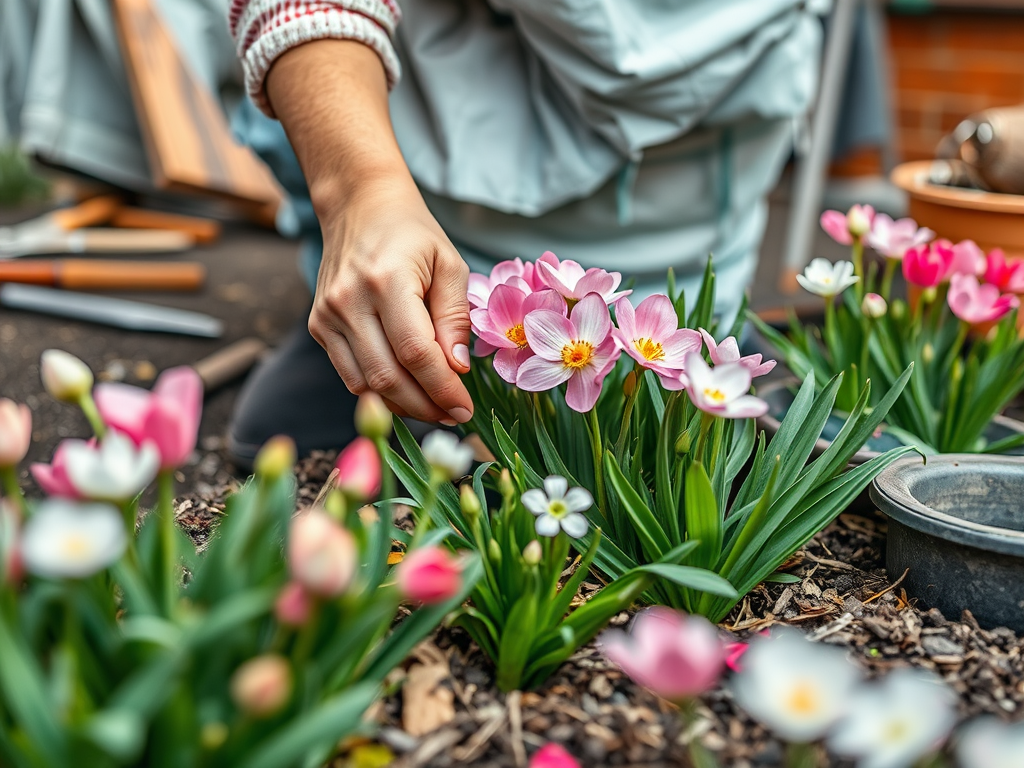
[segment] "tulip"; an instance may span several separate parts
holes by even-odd
[[[631,294],[631,290],[616,292],[621,280],[620,272],[608,272],[599,268],[584,269],[579,263],[571,260],[560,261],[551,251],[544,253],[536,264],[538,278],[546,286],[553,289],[570,302],[580,301],[589,294],[594,293],[599,295],[606,305],[611,304],[622,297]]]
[[[860,281],[860,277],[854,274],[855,270],[853,263],[848,261],[841,261],[834,264],[823,258],[816,258],[805,268],[804,273],[796,276],[798,283],[807,291],[828,299],[840,294]]]
[[[542,747],[534,754],[529,763],[528,768],[580,768],[579,763],[560,745],[553,742],[549,742]]]
[[[100,413],[108,425],[125,433],[139,446],[148,441],[155,445],[161,457],[161,470],[172,469],[182,464],[195,449],[202,406],[202,382],[195,370],[189,367],[180,367],[167,370],[161,374],[151,392],[119,383],[104,383],[96,386],[95,399]]]
[[[75,497],[94,500],[121,503],[134,498],[155,478],[159,465],[160,458],[156,447],[149,441],[137,449],[130,438],[111,428],[97,446],[96,441],[65,440],[59,448],[49,474],[59,490],[64,479],[73,488]],[[59,465],[60,479],[56,479]],[[46,474],[44,469],[38,477]]]
[[[711,415],[726,418],[758,418],[768,411],[768,406],[766,402],[749,394],[752,379],[751,370],[738,362],[721,365],[711,368],[698,353],[688,353],[686,361],[686,390],[690,399],[697,408]]]
[[[823,213],[820,219],[821,226],[835,241],[843,245],[851,245],[855,240],[859,241],[871,231],[873,221],[876,215],[873,207],[866,205],[853,205],[846,215],[834,210],[830,210]]]
[[[744,656],[743,671],[733,679],[732,687],[737,704],[785,740],[797,743],[812,742],[824,736],[846,711],[849,698],[861,678],[858,668],[838,649],[805,640],[797,631],[784,628],[773,632],[773,637],[755,639]]]
[[[600,645],[606,656],[621,667],[634,681],[666,699],[679,702],[695,697],[711,689],[719,679],[725,663],[725,649],[714,626],[704,617],[690,616],[662,607],[654,607],[641,612],[634,620],[630,634],[617,630],[607,631],[600,640]]]
[[[953,246],[953,259],[950,269],[950,274],[969,274],[977,276],[984,274],[987,264],[985,255],[981,248],[972,240],[964,240]]]
[[[45,388],[50,395],[59,401],[77,404],[92,390],[94,379],[92,371],[82,360],[62,350],[48,349],[43,352],[41,358],[41,377]]]
[[[753,378],[765,375],[774,369],[777,364],[775,360],[769,360],[762,362],[762,355],[758,353],[746,356],[741,356],[737,340],[734,336],[729,336],[720,343],[716,343],[714,337],[702,327],[699,331],[709,351],[712,363],[717,366],[732,363],[738,363],[749,369]]]
[[[874,217],[871,228],[865,239],[866,244],[883,256],[889,259],[898,260],[902,259],[908,249],[921,246],[932,240],[935,236],[935,232],[926,227],[918,228],[916,221],[909,218],[905,218],[895,221],[885,213],[877,213]]]
[[[1000,291],[1015,294],[1024,294],[1024,261],[1016,261],[1010,262],[1006,260],[1004,252],[1000,249],[993,249],[985,259],[984,281],[997,287]]]
[[[283,435],[273,437],[265,443],[257,454],[254,464],[255,473],[270,482],[276,481],[287,473],[291,473],[297,459],[295,442],[290,437]]]
[[[605,377],[614,367],[620,353],[611,334],[612,324],[604,299],[596,294],[589,294],[576,304],[567,318],[556,312],[541,309],[530,313],[524,320],[526,336],[535,355],[523,363],[519,370],[516,386],[527,391],[547,391],[567,381],[566,401],[570,408],[582,413],[592,410],[597,400]]]
[[[347,589],[355,574],[358,556],[355,540],[350,533],[321,510],[312,510],[292,520],[288,543],[288,556],[289,566],[293,579],[314,595],[327,598],[339,595]]]
[[[997,321],[1013,309],[1019,307],[1019,298],[1010,294],[1001,294],[997,286],[989,284],[979,285],[977,278],[972,275],[953,275],[947,298],[950,309],[954,315],[965,322],[973,324]]]
[[[25,457],[31,444],[32,428],[32,421],[30,409],[25,404],[18,404],[8,398],[0,398],[0,468],[12,468],[18,465]]]
[[[393,426],[393,415],[379,395],[371,391],[359,396],[355,409],[354,420],[356,428],[360,435],[375,440],[388,438],[391,434]]]
[[[617,346],[643,367],[652,370],[659,378],[666,389],[677,390],[683,388],[678,374],[683,371],[685,355],[689,352],[699,351],[701,347],[701,336],[695,331],[687,328],[679,329],[676,311],[668,297],[661,294],[655,294],[643,300],[635,309],[627,297],[620,298],[615,304],[618,328],[613,328],[611,332]]]
[[[848,712],[829,737],[828,743],[833,752],[844,757],[859,758],[858,768],[909,768],[941,745],[956,722],[956,695],[934,675],[913,669],[899,669],[889,673],[882,681],[856,689],[848,703]]]
[[[441,430],[437,430],[428,434],[424,439],[421,447],[424,458],[430,466],[446,479],[453,481],[465,476],[469,472],[473,459],[473,450],[471,446],[460,441],[455,434]]]
[[[961,768],[1021,768],[1021,757],[1024,753],[1024,722],[1009,724],[1003,722],[992,716],[982,716],[968,724],[959,738],[956,752]]]
[[[553,475],[544,479],[544,490],[536,488],[525,491],[521,498],[524,507],[536,516],[535,529],[539,536],[554,537],[562,530],[572,538],[579,538],[586,534],[589,526],[587,518],[582,514],[593,506],[594,500],[590,492],[583,488],[577,487],[569,489],[568,482],[564,477]]]
[[[921,246],[909,249],[906,253],[902,263],[903,273],[908,282],[926,288],[938,286],[949,277],[954,257],[953,245],[947,240],[938,240],[927,246]]]
[[[565,302],[555,291],[548,289],[530,293],[512,285],[499,285],[494,289],[487,307],[474,309],[470,313],[474,331],[484,345],[476,347],[475,352],[496,351],[492,366],[502,379],[511,384],[515,383],[520,366],[534,354],[527,339],[524,328],[525,317],[535,310],[544,309],[565,315],[567,310]]]
[[[30,467],[31,473],[36,482],[47,495],[77,500],[80,496],[67,474],[66,453],[68,441],[63,441],[57,448],[51,460],[51,464],[33,463]],[[96,439],[87,442],[92,446],[96,446]]]
[[[444,550],[436,546],[429,546],[416,549],[406,554],[396,570],[396,581],[400,592],[407,599],[419,604],[430,605],[445,602],[459,594],[462,588],[461,564]]]
[[[374,443],[369,438],[360,436],[351,442],[339,455],[335,465],[339,472],[337,487],[350,499],[357,502],[363,502],[375,498],[380,492],[382,477],[382,468],[380,456]]]
[[[233,673],[230,684],[231,696],[237,706],[245,713],[258,718],[268,717],[280,711],[291,698],[293,685],[291,669],[286,659],[276,654],[266,654],[246,661]]]
[[[500,262],[492,268],[489,276],[476,273],[469,275],[467,297],[472,308],[487,308],[494,290],[501,285],[508,285],[517,287],[527,294],[535,290],[539,290],[544,287],[536,277],[535,265],[530,262],[524,263],[520,258]]]
[[[300,583],[293,581],[286,584],[276,599],[274,608],[275,616],[280,624],[295,627],[306,625],[314,608],[313,599]]]
[[[874,319],[878,319],[886,315],[888,307],[886,300],[878,294],[874,293],[866,293],[861,306],[862,313],[867,317]]]
[[[123,520],[117,509],[109,504],[81,504],[62,499],[48,499],[38,505],[35,512],[25,523],[20,549],[25,568],[31,573],[48,578],[82,578],[90,576],[116,562],[127,548],[128,539]]]

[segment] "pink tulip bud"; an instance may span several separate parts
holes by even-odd
[[[232,697],[236,705],[244,712],[258,718],[270,716],[279,711],[290,700],[292,692],[292,674],[287,660],[278,655],[268,654],[245,661],[232,676],[230,687]]]
[[[355,425],[360,435],[373,439],[386,438],[390,436],[393,424],[393,416],[381,397],[375,393],[369,392],[358,397],[354,415]]]
[[[407,554],[397,569],[396,576],[398,588],[405,597],[413,602],[429,605],[444,602],[456,596],[462,588],[461,564],[440,547],[431,546],[417,549]]]
[[[323,597],[333,597],[341,594],[349,587],[355,573],[358,557],[355,541],[351,534],[321,510],[313,510],[292,520],[288,546],[289,566],[294,580],[311,593]]]
[[[529,763],[529,768],[580,768],[579,763],[560,745],[550,741],[534,754]]]
[[[306,625],[311,615],[314,607],[314,600],[299,582],[289,582],[282,590],[275,602],[275,615],[280,624],[295,627]]]
[[[883,297],[875,293],[866,293],[862,302],[862,313],[869,318],[876,319],[883,317],[887,311],[887,302]]]
[[[847,214],[847,224],[850,235],[859,239],[870,232],[875,214],[874,209],[868,205],[861,205],[857,204],[852,206]]]
[[[954,253],[952,244],[947,240],[938,240],[928,245],[908,249],[902,263],[903,273],[908,282],[926,288],[938,286],[948,278],[954,261]]]
[[[339,470],[338,487],[348,498],[358,502],[370,501],[380,493],[382,474],[381,460],[373,441],[369,437],[359,436],[340,453],[335,466]]]
[[[31,443],[32,424],[31,413],[28,407],[23,404],[18,404],[7,398],[0,398],[0,468],[8,468],[16,466],[25,458]]]

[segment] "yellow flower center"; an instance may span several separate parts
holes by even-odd
[[[709,388],[704,388],[703,393],[705,397],[714,402],[720,404],[726,401],[726,396],[719,388]]]
[[[560,519],[568,513],[568,508],[562,500],[553,500],[549,502],[548,513],[557,519]]]
[[[634,341],[634,346],[647,361],[656,361],[664,359],[664,351],[662,345],[649,338],[639,338]]]
[[[90,552],[91,548],[89,540],[83,536],[73,534],[64,538],[61,547],[65,556],[73,560],[78,560]]]
[[[592,344],[586,341],[578,340],[574,340],[563,347],[561,355],[563,363],[566,367],[575,370],[579,370],[589,364],[594,354],[594,348]]]
[[[523,324],[517,324],[506,331],[506,337],[521,349],[526,348],[528,344],[525,333]]]
[[[907,722],[899,720],[895,720],[887,725],[883,733],[883,740],[889,743],[901,743],[909,736],[911,730]]]
[[[801,715],[808,715],[813,713],[819,708],[819,698],[814,687],[807,683],[801,683],[792,690],[786,700],[785,705],[790,712]]]

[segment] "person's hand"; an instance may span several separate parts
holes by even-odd
[[[320,218],[324,235],[324,253],[309,324],[310,333],[326,350],[349,390],[358,395],[371,389],[381,395],[397,414],[452,425],[470,420],[473,404],[458,375],[469,370],[469,307],[467,299],[468,268],[425,205],[413,181],[404,173],[360,183],[337,208],[328,203],[321,204]]]

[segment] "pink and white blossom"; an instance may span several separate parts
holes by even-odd
[[[875,215],[873,207],[869,205],[853,205],[846,215],[836,210],[829,210],[823,213],[820,219],[821,226],[835,241],[843,245],[851,245],[855,240],[859,240],[870,232]]]
[[[678,318],[670,299],[661,293],[645,298],[635,309],[627,297],[620,298],[615,304],[618,327],[611,331],[616,344],[639,364],[657,374],[666,389],[677,390],[683,388],[678,375],[684,368],[684,359],[687,352],[699,351],[701,347],[701,336],[691,329],[678,328]]]
[[[31,443],[32,421],[30,409],[24,404],[19,404],[7,398],[0,398],[0,467],[13,467],[22,461],[27,454]]]
[[[515,384],[520,365],[534,354],[529,345],[524,328],[525,316],[534,310],[543,309],[564,314],[568,311],[564,299],[553,290],[547,289],[529,293],[514,285],[498,285],[492,293],[488,306],[471,310],[471,318],[474,332],[486,347],[496,352],[493,364],[495,371],[508,383]]]
[[[950,308],[954,315],[965,322],[973,324],[997,321],[1013,309],[1017,308],[1020,302],[1017,296],[1010,294],[1002,294],[997,286],[990,284],[980,284],[974,275],[954,275],[951,281],[947,299]]]
[[[488,275],[473,273],[469,275],[467,296],[471,306],[475,308],[488,306],[490,297],[496,287],[500,285],[514,285],[528,293],[540,287],[535,278],[535,265],[530,262],[524,263],[520,258],[504,261],[497,263]]]
[[[592,293],[599,294],[604,300],[606,305],[613,303],[622,297],[631,294],[632,290],[616,291],[621,281],[621,273],[608,271],[598,268],[584,269],[579,263],[571,260],[560,261],[552,252],[546,252],[536,263],[537,276],[543,284],[553,289],[567,300],[578,301]]]
[[[839,261],[834,264],[823,258],[815,258],[805,268],[803,273],[796,276],[796,280],[805,290],[828,300],[840,294],[860,281],[860,277],[854,274],[855,268],[851,261]]]
[[[886,258],[898,260],[902,259],[908,249],[923,245],[931,241],[935,236],[935,232],[927,227],[918,228],[917,222],[910,218],[903,218],[895,221],[885,213],[876,213],[871,228],[865,239],[866,244]]]
[[[758,353],[745,356],[741,356],[738,343],[735,337],[729,336],[719,343],[714,338],[707,330],[701,328],[699,331],[709,351],[712,363],[717,366],[732,363],[738,363],[749,369],[753,378],[765,375],[773,370],[777,363],[774,359],[762,362],[762,355]]]
[[[82,497],[70,480],[67,469],[66,454],[69,441],[62,441],[55,451],[50,464],[40,463],[33,463],[30,467],[31,474],[38,485],[49,496],[71,499],[78,499]],[[93,439],[87,442],[90,446],[95,446],[97,441]]]
[[[687,394],[697,408],[711,415],[726,418],[758,418],[768,411],[767,402],[749,394],[752,378],[751,369],[739,363],[729,363],[711,368],[698,353],[689,353],[686,358],[685,382]]]
[[[953,245],[953,260],[949,270],[950,274],[971,274],[980,277],[986,271],[986,257],[981,248],[973,240],[965,240]]]

